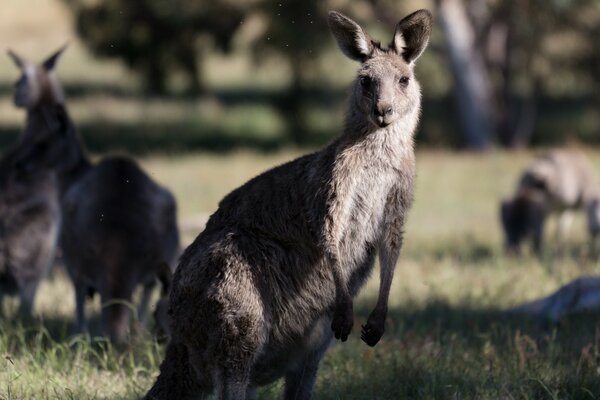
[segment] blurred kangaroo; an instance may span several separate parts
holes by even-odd
[[[126,303],[131,301],[134,289],[141,283],[144,287],[139,312],[140,321],[145,320],[151,293],[156,281],[157,271],[162,262],[174,264],[179,245],[179,237],[176,222],[176,203],[171,193],[148,177],[133,160],[123,157],[107,157],[94,166],[87,156],[79,135],[66,110],[60,84],[54,76],[47,82],[55,96],[38,95],[38,88],[46,84],[48,75],[36,72],[28,80],[29,84],[18,90],[18,97],[41,111],[36,123],[39,129],[33,130],[23,152],[23,165],[35,165],[43,169],[56,171],[61,195],[62,228],[60,232],[60,242],[66,267],[75,287],[77,327],[79,331],[86,331],[84,304],[87,294],[99,292],[103,305],[101,318],[102,332],[115,341],[121,341],[125,338],[129,324],[129,307]]]
[[[561,320],[573,314],[589,311],[598,311],[600,308],[600,277],[596,276],[585,276],[574,280],[564,285],[555,292],[544,298],[525,303],[509,310],[510,314],[524,315],[540,319],[549,321],[555,324]]]
[[[357,23],[337,12],[329,12],[330,28],[342,52],[361,64],[351,91],[343,134],[319,152],[307,155],[263,173],[227,195],[209,220],[205,229],[185,251],[174,274],[169,301],[171,337],[159,376],[146,399],[178,399],[205,398],[216,389],[219,399],[242,399],[255,397],[257,387],[285,377],[285,399],[308,399],[311,395],[319,363],[334,336],[345,342],[353,326],[353,298],[368,278],[378,251],[381,266],[380,287],[377,303],[362,331],[362,340],[373,347],[384,332],[390,286],[402,243],[404,222],[412,202],[415,171],[413,136],[420,114],[420,88],[413,72],[415,63],[427,45],[431,27],[431,13],[421,9],[399,22],[390,46],[385,48],[372,39]]]
[[[64,48],[55,53],[39,65],[32,63],[9,50],[9,55],[22,72],[15,86],[14,105],[27,110],[26,126],[18,142],[10,148],[0,161],[0,311],[2,307],[1,297],[5,294],[20,294],[20,308],[23,315],[31,315],[37,288],[41,280],[47,273],[52,263],[58,238],[61,218],[60,207],[60,191],[69,182],[69,176],[78,170],[79,165],[67,143],[60,143],[48,149],[46,139],[55,135],[70,134],[69,123],[63,108],[64,96],[54,73],[54,67]],[[61,169],[49,170],[40,158],[42,153],[53,162],[61,161]]]
[[[529,236],[532,237],[534,252],[541,253],[543,228],[546,218],[550,214],[559,214],[558,228],[557,232],[559,239],[564,237],[571,221],[570,211],[578,209],[585,210],[587,218],[589,233],[592,239],[596,238],[600,232],[600,182],[589,163],[582,154],[574,151],[557,149],[550,151],[533,161],[522,175],[515,194],[512,198],[504,200],[501,205],[501,218],[504,231],[507,250],[514,252],[519,252],[521,242]]]

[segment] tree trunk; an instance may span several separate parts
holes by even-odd
[[[447,48],[454,80],[454,91],[459,122],[464,132],[467,146],[472,149],[483,150],[489,145],[493,130],[492,113],[492,93],[482,54],[476,51],[474,30],[469,20],[462,0],[439,0],[439,13],[441,26],[447,41]]]

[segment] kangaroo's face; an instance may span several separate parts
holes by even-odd
[[[533,193],[520,193],[512,199],[503,201],[501,208],[501,220],[505,236],[505,242],[506,250],[511,253],[519,253],[521,244],[543,221],[545,214],[545,208],[542,200]]]
[[[392,52],[388,53],[377,51],[381,53],[365,62],[360,69],[354,88],[358,102],[357,106],[370,122],[379,127],[384,127],[391,124],[401,115],[408,113],[417,105],[420,94],[419,84],[413,77],[412,68],[399,56]]]
[[[21,57],[9,49],[8,53],[20,70],[21,74],[15,85],[14,104],[18,107],[29,109],[33,108],[43,102],[51,104],[62,104],[64,101],[64,93],[54,71],[56,62],[65,48],[63,47],[41,64],[37,65]]]
[[[393,123],[401,116],[406,114],[418,106],[420,97],[420,87],[413,74],[415,62],[427,46],[431,30],[431,14],[426,10],[420,10],[408,16],[398,23],[391,43],[386,49],[371,38],[357,23],[337,12],[329,12],[329,22],[330,28],[342,52],[350,58],[362,63],[353,87],[353,96],[356,108],[366,119],[376,127],[384,127]]]

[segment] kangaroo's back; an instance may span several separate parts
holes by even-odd
[[[596,174],[588,161],[583,154],[572,150],[557,149],[548,152],[534,160],[524,173],[519,184],[520,189],[536,189],[546,193],[553,207],[562,208],[578,207],[588,203],[593,198],[597,197],[598,187],[599,182]]]
[[[177,241],[175,216],[176,210],[175,200],[171,194],[148,177],[133,160],[123,157],[111,157],[103,160],[90,170],[67,191],[63,203],[65,225],[63,229],[64,245],[70,248],[81,248],[99,258],[116,245],[136,261],[134,265],[140,264],[140,260],[161,260],[171,263],[178,245]]]

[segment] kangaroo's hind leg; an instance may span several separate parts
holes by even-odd
[[[153,386],[144,398],[144,400],[168,400],[172,399],[189,400],[206,400],[213,390],[212,385],[212,377],[209,370],[199,371],[202,368],[207,366],[202,361],[196,360],[185,344],[173,339],[169,345],[168,345],[165,358],[160,367],[160,374]]]
[[[285,383],[284,400],[307,400],[311,398],[320,362],[327,350],[332,339],[332,331],[328,329],[329,325],[328,320],[318,325],[313,333],[313,339],[316,345],[312,351],[308,352],[296,368],[285,374]]]

